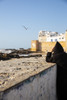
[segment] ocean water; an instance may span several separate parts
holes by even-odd
[[[8,53],[8,54],[12,52],[11,50],[0,49],[0,53]]]

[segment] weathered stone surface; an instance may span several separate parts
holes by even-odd
[[[0,91],[3,91],[17,84],[18,83],[19,83],[24,80],[30,77],[31,76],[32,76],[39,73],[40,72],[54,65],[54,64],[49,63],[49,64],[45,61],[45,57],[29,57],[31,58],[27,58],[13,59],[5,61],[0,61]]]
[[[0,100],[57,100],[56,97],[56,66],[53,66],[41,72],[36,75],[32,76],[28,78],[22,82],[11,88],[6,91],[4,91],[4,92],[0,94]]]

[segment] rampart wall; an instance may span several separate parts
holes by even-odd
[[[56,42],[40,42],[37,40],[32,40],[31,45],[31,51],[43,51],[44,52],[51,51],[54,46],[55,46]],[[66,30],[65,37],[65,41],[60,41],[60,43],[63,47],[66,52],[67,52],[67,32]],[[32,46],[32,44],[33,44],[33,45]]]

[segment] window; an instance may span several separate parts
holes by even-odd
[[[53,39],[51,39],[51,42],[53,42]]]
[[[64,39],[64,37],[61,38]]]
[[[57,41],[57,39],[54,40]]]

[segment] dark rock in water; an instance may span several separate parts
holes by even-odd
[[[19,55],[16,53],[11,53],[7,55],[11,58],[19,58]]]
[[[12,58],[19,58],[19,55],[15,53],[6,54],[4,53],[0,53],[0,60],[8,60]]]
[[[10,59],[9,55],[8,54],[0,53],[0,60],[6,60]]]
[[[29,49],[25,49],[21,48],[18,50],[14,49],[4,49],[7,51],[3,53],[0,53],[0,60],[8,60],[12,58],[20,58],[25,57],[23,58],[32,57],[39,57],[43,55],[39,54],[30,54],[33,53],[38,53],[36,52],[31,51],[30,47]],[[9,53],[8,51],[10,50],[12,52]]]
[[[46,57],[46,61],[49,62],[56,63],[57,65],[57,79],[56,84],[57,96],[58,100],[67,100],[67,53],[64,52],[63,48],[58,41],[55,46],[52,51],[53,52],[48,52]]]
[[[34,53],[29,50],[31,49],[25,49],[27,50],[22,49],[18,50],[13,49],[11,53],[0,53],[0,60],[8,60],[12,58],[22,58],[35,57],[41,57],[43,55],[41,54],[36,54],[38,53],[32,54]]]

